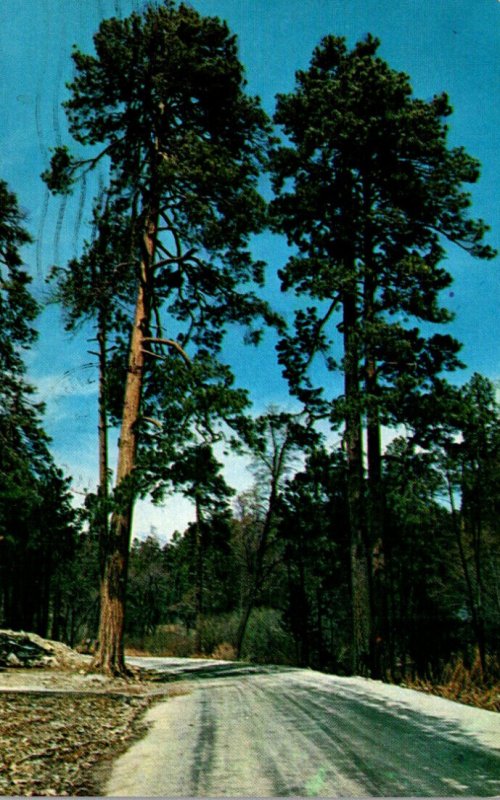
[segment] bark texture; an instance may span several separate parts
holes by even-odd
[[[148,215],[145,226],[143,259],[141,265],[141,276],[138,288],[134,322],[130,343],[128,369],[124,398],[119,445],[115,495],[114,499],[118,509],[112,515],[109,528],[108,546],[101,589],[101,606],[98,648],[92,668],[107,674],[120,675],[126,674],[123,646],[128,558],[130,544],[135,494],[133,482],[133,474],[136,463],[138,426],[145,366],[144,339],[149,333],[152,296],[152,278],[157,228],[158,213]]]

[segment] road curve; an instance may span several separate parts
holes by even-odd
[[[500,715],[471,709],[438,698],[438,711],[423,712],[428,696],[374,682],[325,676],[312,671],[171,660],[165,671],[176,678],[189,678],[176,686],[178,695],[156,705],[148,713],[149,731],[145,738],[134,745],[116,761],[104,793],[109,796],[165,796],[169,797],[238,796],[262,797],[283,796],[431,796],[500,796]],[[473,723],[469,732],[458,720],[463,712]],[[155,660],[157,669],[165,669],[165,660]]]

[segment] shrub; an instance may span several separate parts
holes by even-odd
[[[283,624],[282,613],[276,609],[266,608],[258,608],[253,611],[248,624],[242,651],[242,659],[261,664],[285,664],[290,665],[295,663],[295,649],[292,637],[286,630]]]
[[[236,634],[239,617],[235,611],[231,613],[205,616],[200,620],[200,631],[201,649],[203,654],[209,655],[213,654],[217,647],[221,646],[224,643],[229,643],[232,647],[236,639]]]
[[[187,631],[180,625],[160,625],[153,634],[148,634],[143,637],[126,637],[126,648],[129,654],[138,653],[146,655],[178,657],[189,657],[200,655],[226,660],[234,660],[236,656],[235,645],[240,612],[206,616],[200,620],[200,631],[201,653],[196,652],[196,634],[194,630]],[[284,629],[281,611],[269,608],[258,608],[253,611],[248,624],[241,659],[259,664],[295,664],[295,650],[292,636]]]

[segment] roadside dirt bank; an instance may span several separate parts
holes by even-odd
[[[13,668],[0,672],[0,795],[21,796],[89,796],[102,794],[102,785],[109,773],[112,762],[134,742],[145,734],[147,728],[142,719],[145,711],[158,699],[163,699],[180,690],[180,686],[159,686],[143,680],[121,681],[85,673],[88,663],[83,657],[79,665],[74,661],[70,668],[25,669]]]

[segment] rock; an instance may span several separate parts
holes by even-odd
[[[21,631],[0,630],[0,667],[42,667],[49,668],[73,666],[81,665],[82,657],[64,643],[46,640],[36,634]]]

